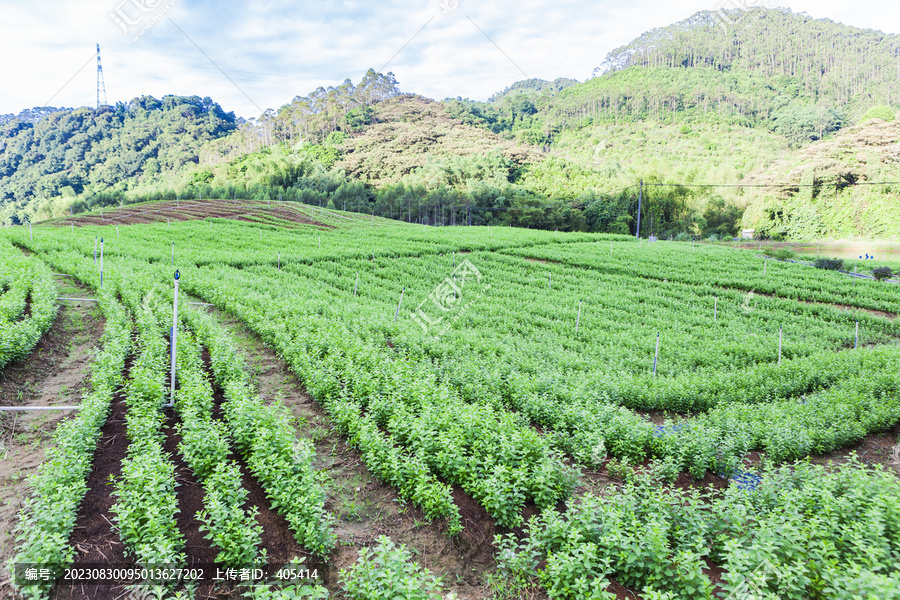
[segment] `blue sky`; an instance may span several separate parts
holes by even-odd
[[[356,83],[368,68],[394,72],[402,90],[438,99],[459,96],[482,100],[519,79],[569,77],[584,81],[609,52],[651,29],[682,20],[700,10],[743,5],[768,5],[776,0],[605,1],[535,0],[502,3],[489,0],[343,1],[324,4],[306,1],[260,0],[238,3],[197,0],[43,0],[36,2],[0,0],[0,114],[37,106],[94,106],[96,94],[95,44],[100,42],[108,102],[125,101],[139,95],[179,94],[208,96],[247,119],[322,86],[336,85],[349,77]],[[900,34],[900,6],[893,0],[851,3],[844,0],[798,0],[777,3],[793,10],[851,25]]]

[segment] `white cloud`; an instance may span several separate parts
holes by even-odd
[[[46,104],[69,107],[95,104],[94,43],[101,43],[108,101],[126,101],[138,95],[193,94],[211,97],[245,118],[258,115],[258,108],[275,108],[320,86],[337,85],[348,76],[356,82],[369,67],[394,71],[402,89],[437,98],[462,96],[481,100],[526,75],[549,79],[562,76],[586,79],[609,51],[651,29],[679,21],[698,11],[718,8],[721,0],[692,0],[681,2],[585,2],[581,0],[520,0],[517,4],[468,0],[390,0],[376,3],[351,0],[328,3],[291,0],[256,0],[246,3],[213,2],[209,0],[50,0],[28,3],[1,0],[4,28],[0,40],[0,114]],[[853,4],[835,0],[793,0],[786,3],[792,10],[857,26],[900,32],[900,8],[887,0]],[[134,42],[109,15],[152,16],[167,6],[171,7]],[[230,74],[230,82],[212,62]]]

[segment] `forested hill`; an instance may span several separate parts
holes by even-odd
[[[854,201],[882,208],[894,201],[889,187],[869,185],[895,175],[889,154],[877,158],[885,168],[861,168],[858,159],[871,136],[843,134],[872,117],[891,122],[900,106],[900,36],[855,28],[785,10],[756,9],[701,13],[671,26],[651,31],[609,54],[589,81],[532,79],[514,83],[484,102],[452,97],[439,102],[401,91],[393,74],[369,71],[358,81],[316,90],[244,123],[208,98],[166,96],[161,100],[145,97],[102,109],[39,109],[0,117],[0,219],[17,224],[99,206],[178,195],[280,197],[395,217],[405,204],[405,218],[437,223],[458,223],[460,205],[475,223],[502,222],[521,226],[634,233],[639,221],[643,232],[661,235],[733,235],[744,222],[771,236],[826,235],[900,235],[900,220],[891,210],[855,211]],[[825,203],[785,185],[764,194],[748,193],[740,184],[758,180],[790,184],[792,176],[838,186]],[[807,148],[840,137],[839,151],[828,153],[828,166],[804,163]],[[636,193],[638,180],[646,181],[640,215]],[[870,186],[864,195],[849,187],[863,181]],[[877,134],[880,141],[893,134],[890,128]],[[854,182],[840,178],[853,172]]]
[[[91,108],[53,112],[35,121],[15,118],[0,127],[0,204],[18,221],[17,213],[49,217],[53,212],[50,205],[59,204],[59,199],[69,199],[68,204],[81,195],[94,198],[113,197],[129,188],[128,179],[144,174],[150,177],[182,169],[185,165],[198,162],[202,148],[210,141],[227,135],[236,129],[234,114],[226,112],[209,98],[166,96],[160,100],[147,96],[111,107]]]
[[[814,19],[804,13],[796,14],[786,9],[756,9],[716,12],[704,11],[674,25],[649,31],[627,45],[612,51],[595,71],[595,75],[634,67],[709,68],[718,71],[746,71],[787,86],[792,95],[816,102],[828,102],[842,106],[860,104],[892,104],[900,101],[900,36],[851,27],[825,19]]]

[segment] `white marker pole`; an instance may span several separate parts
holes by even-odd
[[[549,272],[548,286],[551,290],[552,288],[552,272]]]
[[[100,284],[101,288],[103,287],[103,283],[104,261],[104,250],[103,252],[104,245],[104,241],[102,237],[100,240]]]
[[[782,357],[782,345],[783,331],[783,327],[780,327],[779,336],[778,360],[778,362],[779,366],[780,365]]]
[[[278,268],[279,272],[281,270],[280,263],[280,251],[278,254]]]
[[[655,354],[653,366],[653,377],[656,377],[658,357],[659,345],[660,336],[660,332],[658,332],[657,337]]]
[[[764,276],[766,275],[767,269],[767,259],[766,257],[764,264]]]
[[[580,321],[580,317],[582,302],[582,300],[579,300],[578,312],[577,316],[576,321],[575,333],[577,334],[579,327]]]
[[[395,318],[394,321],[396,322],[399,315],[399,311],[402,303],[403,296],[405,292],[405,286],[401,292],[400,300],[399,300],[397,309],[395,314]]]
[[[855,340],[854,349],[858,349],[858,338],[859,322],[857,318],[856,323]]]
[[[97,261],[97,255],[98,243],[98,239],[95,235],[95,244],[93,260],[96,267]]]
[[[173,322],[171,340],[171,396],[169,406],[174,406],[175,393],[176,371],[177,339],[178,303],[179,271],[175,270],[174,278]]]
[[[357,295],[358,284],[359,276],[359,272],[357,272],[356,275],[356,282],[354,288],[354,297],[358,296]]]
[[[716,294],[715,298],[714,307],[714,321],[717,321],[717,307],[718,297]]]
[[[32,226],[31,222],[29,220],[29,232],[30,240],[33,241],[33,237]]]
[[[116,228],[117,236],[117,240],[119,237],[119,227],[117,224]]]

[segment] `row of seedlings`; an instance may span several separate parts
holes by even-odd
[[[205,492],[205,507],[197,514],[207,538],[218,551],[216,562],[231,567],[245,567],[256,564],[260,556],[262,528],[256,519],[257,509],[244,510],[248,492],[243,488],[239,466],[229,458],[230,448],[229,436],[222,423],[213,420],[213,390],[204,372],[199,346],[189,332],[181,331],[177,338],[177,352],[178,386],[174,405],[181,422],[178,429],[181,436],[179,450],[185,461],[201,483]]]
[[[1,242],[0,247],[0,369],[12,362],[26,357],[54,322],[58,309],[56,298],[58,294],[50,269],[45,263],[33,257],[27,257],[7,242]]]
[[[359,450],[368,469],[381,480],[393,486],[403,498],[422,508],[429,519],[447,518],[450,535],[455,535],[462,530],[460,514],[454,502],[450,487],[438,481],[419,457],[396,446],[391,438],[383,433],[370,415],[364,414],[356,403],[339,397],[340,389],[330,374],[318,372],[305,379],[307,387],[323,405],[338,430],[347,437],[350,444]],[[213,367],[217,382],[225,390],[230,406],[252,411],[263,404],[254,395],[248,379],[230,341],[224,333],[209,327],[210,333],[202,335],[213,358]],[[261,320],[252,318],[244,306],[230,306],[254,328],[265,340],[271,340],[266,329],[260,328]],[[278,347],[287,360],[292,356],[279,343]],[[310,515],[309,523],[315,523],[315,510]],[[297,373],[297,365],[292,365]]]
[[[16,529],[18,547],[12,562],[19,571],[29,568],[48,569],[50,578],[24,582],[18,589],[24,597],[37,598],[46,597],[55,580],[74,562],[74,550],[68,542],[81,504],[87,490],[86,479],[90,472],[97,443],[110,411],[112,399],[122,384],[125,361],[131,349],[132,325],[124,309],[111,292],[98,293],[99,306],[106,320],[100,349],[92,366],[89,386],[82,398],[80,410],[70,419],[61,422],[55,431],[44,461],[28,482],[33,494],[25,500]]]
[[[166,393],[166,365],[169,354],[167,343],[152,310],[153,290],[142,296],[140,290],[122,286],[122,296],[134,316],[138,331],[137,352],[126,387],[126,430],[129,442],[126,457],[122,463],[121,476],[115,483],[113,494],[117,501],[111,508],[120,538],[138,565],[152,569],[181,567],[185,564],[184,539],[177,526],[176,517],[179,510],[175,490],[175,467],[169,454],[163,450],[165,416],[162,409]]]
[[[335,538],[332,531],[333,517],[325,511],[326,496],[314,466],[315,450],[310,440],[296,437],[290,412],[283,404],[276,402],[266,405],[256,392],[251,378],[231,338],[211,316],[192,310],[185,310],[184,314],[204,346],[208,349],[213,373],[217,384],[224,391],[223,415],[228,432],[252,474],[259,482],[274,509],[287,521],[300,545],[318,556],[327,557],[335,547]]]

